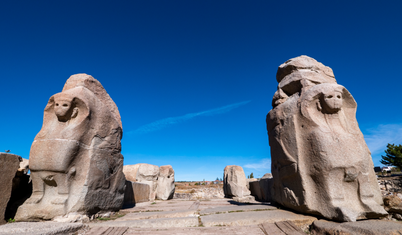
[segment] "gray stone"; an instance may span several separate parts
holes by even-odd
[[[150,235],[148,234],[157,235],[169,235],[173,234],[178,235],[217,235],[215,234],[224,235],[234,235],[232,234],[241,235],[264,235],[264,234],[258,225],[253,225],[249,226],[233,226],[227,227],[229,226],[205,227],[193,227],[171,228],[158,229],[156,228],[131,228],[123,235]]]
[[[136,182],[148,184],[150,186],[149,201],[154,201],[156,197],[157,182],[159,173],[159,167],[155,165],[147,164],[141,163],[143,164],[137,164],[139,165],[136,176]]]
[[[158,199],[165,200],[172,199],[174,195],[175,189],[175,177],[173,168],[169,165],[165,165],[167,166],[161,166],[159,169],[159,175],[157,181],[156,198]]]
[[[140,164],[137,164],[133,165],[124,165],[123,168],[123,172],[125,176],[126,180],[134,182],[136,182],[136,177]]]
[[[250,185],[249,187],[250,182],[254,182],[259,180],[256,178],[247,178],[246,180],[247,184],[246,185],[247,189],[251,190],[250,189]]]
[[[356,120],[356,102],[346,88],[336,83],[332,70],[313,59],[306,56],[300,56],[286,62],[280,66],[277,73],[278,89],[273,98],[273,109],[268,113],[266,121],[271,151],[273,182],[273,200],[282,205],[297,211],[319,215],[332,220],[345,221],[354,221],[367,218],[377,218],[387,214],[382,205],[381,193],[378,186],[370,153]]]
[[[269,178],[273,178],[272,174],[271,173],[268,173],[264,174],[264,175],[261,179]]]
[[[271,197],[273,184],[273,179],[272,177],[270,178],[264,178],[260,179],[259,184],[260,184],[261,194],[262,199],[260,200],[267,202],[271,202],[272,200],[272,195]]]
[[[197,211],[198,210],[191,209],[193,210],[189,209],[188,210],[184,210],[166,211],[151,212],[131,213],[126,215],[122,217],[115,220],[116,221],[123,221],[142,220],[154,219],[165,218],[170,218],[191,217],[196,217]]]
[[[122,125],[119,112],[116,105],[99,82],[91,76],[84,74],[78,74],[72,76],[67,80],[61,93],[57,93],[50,98],[45,108],[42,128],[35,138],[30,150],[29,167],[33,184],[33,192],[30,198],[18,209],[15,219],[19,221],[50,219],[73,212],[79,212],[85,214],[92,214],[100,212],[120,210],[124,197],[125,178],[122,171],[123,165],[123,158],[121,152]]]
[[[126,185],[124,201],[124,205],[127,206],[134,205],[138,203],[150,201],[149,197],[151,189],[149,184],[136,182],[126,181]]]
[[[249,189],[251,193],[251,195],[255,197],[255,199],[261,201],[263,200],[261,187],[260,186],[260,182],[258,181],[252,181],[254,182],[249,182]]]
[[[257,224],[264,223],[272,223],[287,220],[291,221],[298,226],[306,224],[311,224],[316,218],[314,217],[301,215],[293,213],[288,211],[278,210],[270,210],[266,211],[242,212],[238,212],[223,214],[215,214],[211,215],[201,216],[201,220],[204,226],[208,227],[217,226],[240,226]]]
[[[231,198],[232,197],[237,197],[241,198],[250,195],[250,191],[247,187],[247,181],[242,167],[234,165],[230,165],[225,167],[224,172],[224,185],[223,185],[225,197]]]
[[[402,234],[402,225],[400,222],[379,220],[370,220],[354,222],[339,223],[326,221],[322,220],[318,220],[313,222],[312,229],[312,234],[321,235],[321,234],[332,235],[336,235],[340,234],[345,235],[387,235]]]
[[[83,215],[75,212],[62,216],[56,216],[53,220],[54,222],[71,223],[81,222],[86,223],[90,221],[89,217],[87,215]]]
[[[22,174],[27,174],[29,170],[29,160],[27,159],[21,158],[22,160],[20,163],[20,165],[18,171],[24,173]]]
[[[216,207],[208,208],[201,210],[200,210],[199,214],[203,216],[203,215],[218,214],[226,213],[239,212],[261,211],[276,210],[277,208],[270,205],[256,205],[244,204],[242,205],[236,205],[230,206]]]
[[[0,153],[0,225],[6,223],[5,219],[9,218],[4,218],[7,206],[11,196],[13,185],[13,180],[19,167],[20,162],[22,159],[21,157],[13,154],[4,153]]]
[[[79,223],[69,223],[47,222],[34,223],[26,222],[17,222],[15,223],[11,223],[4,225],[0,226],[0,235],[9,235],[13,234],[20,235],[49,235],[68,234],[72,234],[77,231],[86,227],[86,225]]]
[[[161,228],[184,227],[191,227],[198,226],[199,222],[197,217],[180,217],[178,218],[166,218],[152,219],[138,220],[116,221],[110,221],[102,223],[90,224],[90,227],[104,226],[117,227],[123,227],[146,228]]]

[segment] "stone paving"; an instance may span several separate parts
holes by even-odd
[[[0,227],[0,235],[11,234],[80,234],[84,235],[105,234],[121,235],[142,234],[154,234],[158,235],[167,234],[218,234],[222,235],[229,234],[255,234],[259,235],[276,234],[297,234],[295,233],[273,233],[274,224],[281,228],[280,224],[285,221],[305,232],[311,226],[318,231],[324,231],[330,234],[336,234],[336,232],[365,231],[357,234],[372,234],[366,232],[371,230],[382,231],[386,234],[393,234],[402,231],[402,223],[398,222],[374,220],[349,223],[337,223],[320,220],[314,217],[295,213],[287,210],[279,209],[267,203],[256,202],[252,203],[237,203],[230,199],[215,199],[199,201],[190,201],[179,199],[174,199],[167,201],[161,201],[138,203],[135,207],[122,209],[115,219],[106,218],[93,220],[88,223],[58,223],[54,222],[20,223],[10,223]],[[313,234],[320,234],[312,230]]]

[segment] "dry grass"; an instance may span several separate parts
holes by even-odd
[[[223,186],[223,184],[218,184],[200,185],[195,185],[196,182],[176,182],[175,185],[176,185],[175,192],[178,193],[195,193],[197,189],[208,188],[222,188]]]

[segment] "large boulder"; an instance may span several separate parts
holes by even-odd
[[[134,182],[136,182],[136,177],[140,164],[137,164],[133,165],[124,165],[123,168],[123,172],[126,178],[126,180]]]
[[[337,84],[332,69],[307,56],[300,56],[286,62],[280,66],[277,73],[278,89],[274,95],[272,103],[273,109],[268,113],[266,121],[271,151],[273,182],[273,199],[284,206],[303,213],[309,213],[322,216],[328,219],[340,221],[353,221],[366,218],[377,218],[387,214],[382,205],[382,199],[374,172],[374,168],[370,153],[356,120],[356,102],[346,88]]]
[[[171,165],[164,165],[166,166],[161,166],[159,169],[159,174],[157,182],[156,197],[158,199],[165,200],[172,199],[174,195],[175,189],[175,184],[174,171]]]
[[[13,180],[20,165],[21,157],[13,154],[4,153],[0,153],[0,225],[6,223],[5,219],[10,219],[8,218],[4,218],[7,206],[11,196],[13,184]]]
[[[143,164],[137,164],[139,165],[138,170],[136,176],[136,182],[148,184],[150,186],[149,201],[154,201],[156,197],[157,182],[159,174],[159,167],[155,165],[147,164],[141,163]]]
[[[65,84],[62,92],[54,95],[50,98],[44,112],[43,126],[35,138],[30,151],[29,165],[33,187],[32,196],[18,209],[15,219],[19,221],[49,219],[70,213],[77,212],[87,214],[94,214],[99,212],[116,211],[120,209],[123,203],[125,183],[125,178],[122,171],[123,165],[123,157],[121,152],[122,124],[118,108],[99,81],[86,74],[78,74],[70,77]]]
[[[230,198],[236,197],[241,198],[248,196],[250,196],[250,191],[247,187],[247,180],[244,172],[242,167],[234,165],[229,165],[225,167],[224,172],[224,187],[223,185],[225,197]]]

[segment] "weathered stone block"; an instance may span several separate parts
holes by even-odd
[[[158,199],[165,200],[172,199],[174,195],[175,189],[175,184],[174,171],[172,167],[173,166],[167,165],[165,166],[161,166],[159,169],[159,175],[157,181],[156,198]]]
[[[50,98],[45,108],[42,128],[35,138],[31,147],[29,163],[33,185],[33,194],[18,210],[15,219],[19,221],[48,219],[74,212],[93,214],[99,212],[114,211],[119,210],[123,203],[124,196],[125,178],[122,172],[123,164],[123,158],[121,152],[122,125],[119,112],[116,105],[99,82],[91,76],[84,74],[78,74],[70,77],[65,84],[62,92],[54,95]]]
[[[0,224],[6,223],[5,219],[9,218],[4,218],[7,206],[11,196],[13,183],[13,179],[15,176],[20,164],[20,162],[22,159],[21,157],[13,154],[4,153],[0,153]]]
[[[233,197],[237,197],[241,198],[246,196],[250,196],[250,191],[247,187],[247,182],[245,174],[242,167],[234,165],[230,165],[225,167],[224,172],[224,187],[223,185],[225,197],[231,198]]]
[[[301,56],[289,60],[280,66],[277,73],[278,89],[272,100],[273,109],[268,113],[266,121],[271,151],[273,182],[273,199],[284,206],[298,211],[322,216],[326,218],[341,221],[354,221],[365,218],[376,218],[387,214],[382,205],[381,196],[374,172],[374,168],[370,153],[356,120],[357,103],[346,88],[337,84],[331,68],[325,66],[312,58],[305,56]]]
[[[137,203],[150,201],[149,199],[150,191],[150,187],[148,184],[136,182],[128,181],[126,181],[126,186],[124,200],[124,206],[127,206],[134,205]]]

